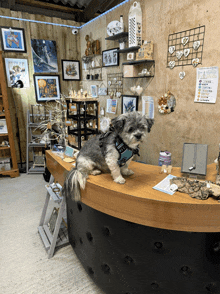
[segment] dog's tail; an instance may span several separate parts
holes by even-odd
[[[66,197],[70,197],[74,200],[76,201],[80,201],[81,199],[80,188],[83,189],[85,189],[86,182],[88,175],[85,173],[81,172],[75,168],[68,173],[64,185],[64,192]]]

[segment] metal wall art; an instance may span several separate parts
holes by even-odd
[[[175,111],[174,110],[174,109],[176,105],[176,100],[173,94],[168,90],[168,92],[163,95],[158,101],[158,107],[159,113],[164,114],[168,114]]]
[[[202,57],[204,41],[205,30],[205,26],[201,26],[188,30],[168,35],[168,41],[167,62],[167,66],[171,69],[177,66],[193,65],[195,68],[198,64],[202,64]]]

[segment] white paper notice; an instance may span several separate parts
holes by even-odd
[[[197,72],[196,89],[195,98],[194,102],[213,103],[217,102],[216,101],[218,84],[218,67],[205,67],[203,68],[197,68]]]
[[[170,183],[170,179],[174,178],[176,176],[174,176],[170,174],[168,176],[155,186],[154,185],[153,189],[166,193],[170,195],[173,195],[175,192],[170,189],[171,184]]]

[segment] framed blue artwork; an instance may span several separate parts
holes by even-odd
[[[3,51],[18,52],[24,53],[28,51],[26,50],[25,35],[24,30],[25,29],[21,28],[2,27],[1,28],[1,35],[2,49]]]
[[[138,96],[126,95],[122,95],[121,105],[121,109],[123,114],[126,113],[136,111],[138,110]]]
[[[57,52],[56,47],[56,41],[49,40],[35,39],[31,39],[31,43],[32,51],[34,66],[34,72],[37,73],[51,73],[58,72]]]

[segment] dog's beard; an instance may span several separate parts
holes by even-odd
[[[139,144],[143,142],[144,136],[145,138],[146,133],[140,132],[135,132],[130,134],[128,133],[123,132],[121,137],[122,137],[123,140],[130,148],[135,149]],[[136,137],[136,135],[141,135],[141,137],[139,138]]]

